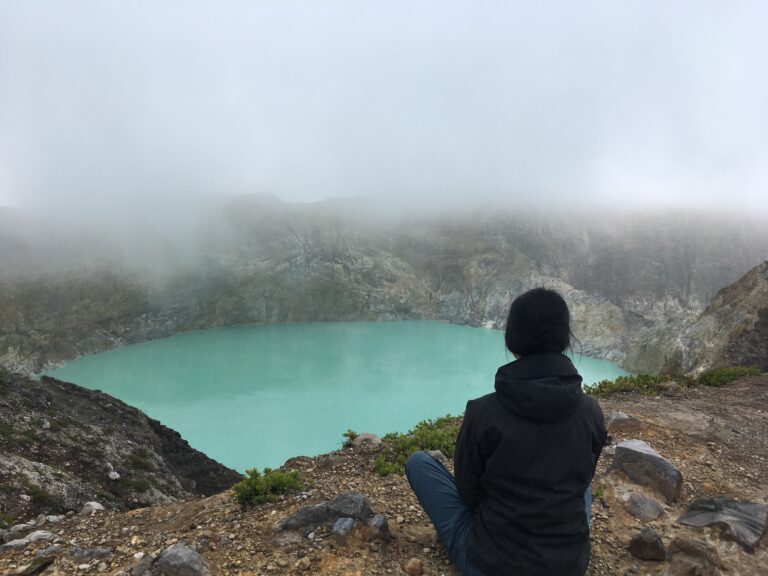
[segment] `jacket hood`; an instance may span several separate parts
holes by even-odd
[[[543,353],[525,356],[513,362],[500,367],[497,372],[495,382],[495,389],[502,405],[512,413],[526,420],[542,422],[554,422],[566,419],[574,413],[584,395],[581,387],[582,379],[570,359],[562,354]]]

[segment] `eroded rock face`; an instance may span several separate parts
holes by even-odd
[[[543,285],[561,291],[568,302],[579,342],[575,351],[615,361],[635,372],[656,372],[677,353],[671,348],[680,332],[694,322],[715,293],[757,264],[768,249],[768,232],[763,229],[747,230],[742,222],[730,226],[677,217],[636,217],[599,225],[577,220],[488,213],[465,219],[424,218],[381,222],[374,213],[349,216],[319,214],[318,209],[242,200],[243,206],[214,208],[208,216],[206,261],[164,270],[159,281],[148,281],[133,268],[86,267],[87,272],[8,276],[0,285],[0,365],[33,374],[78,356],[193,329],[230,324],[300,321],[432,319],[477,326],[503,327],[510,299],[530,288]],[[759,350],[760,339],[741,347]],[[216,238],[215,229],[226,230],[226,237]]]
[[[699,318],[682,332],[676,342],[672,343],[673,350],[665,367],[670,370],[697,371],[719,366],[756,366],[763,371],[768,371],[768,261],[755,267],[737,281],[721,289],[715,296]]]
[[[0,493],[0,512],[19,517],[37,517],[40,525],[52,522],[52,513],[72,510],[89,514],[100,507],[132,508],[171,501],[196,494],[212,494],[228,488],[241,478],[240,474],[221,465],[190,447],[177,433],[139,411],[106,394],[45,377],[38,381],[0,371],[0,419],[8,428],[8,434],[0,434],[0,481],[7,489]],[[115,481],[109,475],[117,469],[121,477]],[[50,427],[40,427],[34,423],[48,420]]]

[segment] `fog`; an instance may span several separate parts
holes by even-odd
[[[58,222],[100,222],[130,230],[136,220],[182,223],[188,210],[213,195],[268,194],[289,202],[310,202],[339,197],[373,197],[405,209],[501,203],[521,207],[601,207],[631,209],[695,209],[768,215],[768,76],[765,72],[767,9],[764,2],[657,2],[355,1],[192,2],[188,1],[5,1],[0,4],[0,204],[45,214]]]

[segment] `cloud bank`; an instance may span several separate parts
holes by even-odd
[[[288,201],[315,201],[338,196],[378,196],[406,205],[496,201],[512,204],[692,207],[768,214],[768,83],[763,56],[768,53],[768,9],[763,2],[502,2],[412,1],[358,2],[351,0],[256,2],[125,1],[53,2],[8,1],[0,4],[0,204],[36,207],[60,217],[177,212],[193,198],[214,194],[268,193]]]

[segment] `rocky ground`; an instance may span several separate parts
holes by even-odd
[[[457,575],[402,475],[380,476],[371,468],[379,446],[363,444],[316,457],[299,457],[286,462],[285,469],[299,469],[307,489],[269,504],[243,509],[229,492],[124,512],[98,511],[39,520],[36,527],[17,528],[16,545],[0,548],[0,574],[184,574],[243,575],[298,574],[354,575],[423,574],[453,576]],[[743,379],[723,389],[706,388],[682,389],[671,386],[663,397],[623,394],[599,399],[606,414],[627,413],[613,422],[610,431],[614,444],[604,451],[593,486],[595,497],[592,520],[593,552],[589,575],[750,575],[766,574],[768,547],[765,536],[752,548],[728,538],[721,526],[693,527],[677,521],[697,497],[725,495],[742,501],[766,504],[768,463],[768,375]],[[276,525],[305,506],[333,500],[347,491],[364,495],[373,511],[362,514],[355,527],[344,536],[342,526],[332,530],[333,518],[316,528],[277,531]],[[644,440],[682,474],[681,488],[665,496],[662,483],[641,484],[631,479],[632,469],[610,470],[614,459],[618,461],[623,439]],[[640,515],[656,508],[657,519],[641,520],[631,514],[628,498],[649,503]],[[387,521],[390,538],[381,527],[368,528],[370,513],[381,513]],[[629,545],[642,528],[651,528],[642,540]],[[19,543],[19,537],[36,529],[37,535]],[[663,560],[642,560],[635,556],[667,558]],[[341,516],[357,514],[352,509]]]

